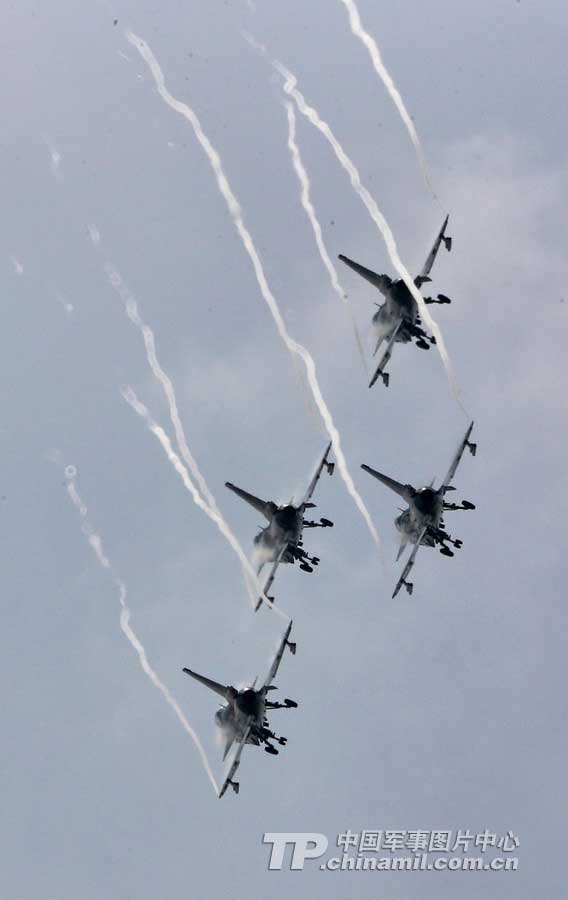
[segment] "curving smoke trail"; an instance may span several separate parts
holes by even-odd
[[[207,504],[193,483],[185,466],[173,448],[169,437],[163,428],[154,420],[146,406],[140,401],[131,387],[127,386],[121,389],[122,396],[130,406],[145,422],[150,432],[157,438],[169,461],[181,479],[184,486],[191,495],[196,505],[203,510],[219,529],[237,555],[240,562],[251,601],[255,606],[259,596],[264,595],[256,574],[251,564],[236,537],[221,515],[214,509]],[[289,617],[274,604],[268,600],[263,604],[289,622]]]
[[[208,504],[217,514],[221,515],[215,500],[197,463],[190,451],[180,417],[173,383],[160,364],[157,355],[154,331],[141,318],[136,300],[128,288],[117,269],[110,262],[106,262],[104,266],[105,272],[111,285],[116,291],[123,303],[129,320],[138,328],[143,338],[147,359],[152,372],[158,382],[161,386],[168,404],[170,417],[181,454],[191,473],[197,482],[202,495]]]
[[[296,118],[293,105],[286,101],[286,106],[288,126],[288,148],[291,155],[293,166],[301,185],[301,202],[311,225],[319,254],[329,276],[333,289],[347,308],[351,319],[356,341],[365,371],[369,372],[359,332],[352,308],[345,291],[341,285],[336,271],[328,252],[323,239],[322,229],[310,196],[310,181],[302,159],[296,139]]]
[[[180,723],[193,742],[199,754],[208,777],[216,793],[219,794],[219,788],[201,742],[173,695],[157,674],[150,664],[145,648],[133,630],[130,624],[131,612],[127,604],[127,592],[125,584],[115,571],[104,550],[101,537],[94,529],[88,518],[88,510],[76,488],[76,470],[74,466],[67,466],[65,472],[67,479],[67,494],[82,519],[82,531],[95,555],[100,566],[109,573],[116,588],[121,609],[120,616],[120,627],[137,654],[141,668],[160,692],[177,717]]]
[[[262,592],[255,574],[238,540],[222,515],[199,467],[189,448],[179,413],[174,388],[170,378],[160,365],[156,351],[154,331],[141,319],[136,301],[118,271],[110,262],[106,262],[104,267],[110,283],[123,301],[128,318],[141,331],[149,365],[154,375],[164,391],[180,452],[189,470],[199,485],[199,491],[194,485],[186,468],[182,466],[185,473],[182,477],[185,485],[190,491],[195,502],[212,519],[231,546],[237,553],[241,565],[246,586],[252,603],[256,606],[257,598]],[[158,430],[154,432],[159,438],[171,462],[174,461],[167,448],[171,449],[171,444],[164,431],[151,420],[147,409],[136,398],[136,403],[131,403],[131,397],[128,401],[132,407]],[[101,242],[100,231],[92,224],[89,229],[94,246],[99,247]],[[200,490],[202,503],[196,499],[199,495]],[[162,442],[162,436],[166,436],[167,442]],[[175,466],[177,472],[181,474],[179,467]]]
[[[380,539],[367,509],[353,482],[341,445],[340,435],[334,423],[331,413],[324,400],[317,378],[314,360],[306,349],[289,335],[275,298],[269,287],[259,255],[250,233],[245,225],[241,208],[233,192],[223,169],[220,156],[205,133],[195,112],[185,103],[173,97],[166,87],[163,72],[148,44],[129,30],[125,37],[138,51],[148,66],[155,80],[157,91],[166,104],[185,118],[190,124],[198,141],[211,164],[219,190],[225,201],[237,232],[250,258],[261,293],[271,312],[280,336],[291,354],[300,358],[304,364],[308,381],[332,444],[339,471],[348,491],[364,519],[377,546],[381,550]]]
[[[436,195],[430,180],[424,155],[418,135],[412,118],[408,112],[393,79],[384,63],[376,41],[363,27],[358,9],[354,0],[341,0],[348,12],[350,25],[352,32],[363,44],[368,50],[373,66],[383,83],[395,105],[405,125],[415,149],[424,180],[435,199]]]
[[[280,61],[273,61],[273,65],[285,80],[284,89],[286,95],[293,98],[299,111],[326,137],[341,165],[349,176],[352,186],[364,204],[383,237],[391,261],[398,274],[416,301],[423,321],[429,328],[436,338],[436,345],[443,361],[452,391],[457,402],[465,412],[459,396],[459,391],[452,365],[441,330],[433,318],[409,271],[404,265],[399,255],[396,241],[391,229],[373,197],[362,183],[358,170],[341,145],[326,122],[322,120],[317,111],[307,103],[303,95],[297,88],[297,78]]]

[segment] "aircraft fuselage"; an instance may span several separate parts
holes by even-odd
[[[277,557],[283,544],[297,545],[302,536],[304,511],[303,507],[295,507],[291,505],[287,505],[277,508],[271,518],[269,524],[256,535],[254,540],[255,546],[262,548],[268,561],[274,561]],[[293,557],[285,553],[282,562],[293,562]]]
[[[258,744],[258,739],[254,733],[257,729],[262,728],[266,713],[265,697],[263,691],[256,691],[252,687],[238,692],[227,704],[215,713],[215,723],[223,732],[225,736],[230,736],[235,739],[241,739],[252,719],[252,727],[248,742]]]
[[[384,303],[379,308],[373,317],[373,324],[377,332],[378,337],[388,339],[402,316],[403,323],[396,336],[396,342],[408,343],[412,337],[405,325],[413,327],[417,324],[418,314],[418,307],[414,298],[403,281],[399,279],[393,282],[389,289]]]
[[[430,487],[425,487],[416,491],[414,495],[409,501],[408,509],[395,519],[395,524],[398,531],[407,537],[408,541],[414,543],[425,526],[435,532],[440,528],[443,516],[443,495],[441,491],[437,491]],[[422,539],[422,544],[434,547],[435,541],[432,535],[427,532]]]

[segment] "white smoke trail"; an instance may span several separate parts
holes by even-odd
[[[181,454],[207,503],[217,514],[221,515],[215,500],[199,467],[189,448],[183,426],[179,414],[175,392],[172,381],[161,366],[157,357],[154,332],[141,318],[136,300],[126,285],[117,269],[111,263],[106,262],[104,268],[110,283],[117,293],[122,301],[128,318],[139,330],[143,338],[147,359],[153,374],[163,390],[169,409],[170,417]]]
[[[236,537],[221,515],[205,501],[193,483],[185,466],[173,448],[169,437],[163,428],[154,420],[146,406],[140,401],[131,387],[127,386],[121,389],[122,396],[131,407],[145,422],[150,432],[157,438],[169,461],[181,479],[184,486],[191,495],[195,504],[211,519],[236,553],[241,564],[251,602],[255,605],[259,596],[265,596],[252,566]],[[273,603],[267,600],[264,605],[289,622],[289,617]]]
[[[317,111],[307,103],[304,97],[297,87],[297,78],[278,61],[273,61],[273,65],[285,80],[284,89],[285,93],[293,98],[299,110],[326,138],[332,147],[338,160],[349,176],[352,186],[366,207],[371,217],[378,228],[385,242],[392,263],[398,274],[416,301],[423,321],[435,336],[438,349],[446,370],[449,382],[456,400],[463,409],[451,361],[440,329],[430,313],[424,299],[414,283],[412,276],[401,260],[393,233],[372,195],[362,183],[358,170],[344,150],[326,122],[322,120]]]
[[[149,662],[145,648],[133,630],[130,624],[131,612],[127,604],[127,592],[125,584],[115,571],[104,550],[101,537],[94,529],[88,518],[88,510],[76,488],[76,470],[74,466],[67,466],[65,470],[68,495],[83,521],[82,530],[101,567],[109,573],[116,588],[121,609],[120,616],[120,625],[123,632],[136,652],[142,669],[162,695],[175,714],[183,728],[192,740],[199,754],[208,777],[216,793],[219,794],[219,788],[204,749],[198,736],[194,730],[171,692],[161,680]]]
[[[225,201],[237,232],[251,260],[262,295],[271,312],[280,335],[291,354],[298,356],[303,361],[310,386],[332,444],[339,471],[348,491],[362,515],[377,546],[381,550],[380,539],[367,509],[353,482],[341,446],[340,436],[320,389],[316,374],[315,364],[309,352],[289,335],[275,298],[269,287],[260,258],[250,234],[245,225],[241,209],[223,169],[220,156],[205,133],[195,112],[185,103],[174,98],[167,89],[161,67],[147,44],[129,30],[126,35],[128,41],[137,49],[152,73],[159,94],[167,105],[186,119],[192,127],[195,135],[209,161],[214,172],[219,190]]]
[[[256,605],[258,596],[263,593],[255,574],[238,540],[223,517],[194,457],[190,451],[179,414],[175,392],[172,382],[161,366],[157,357],[154,332],[141,318],[136,301],[117,270],[111,263],[107,262],[104,267],[110,283],[117,292],[124,304],[127,315],[131,322],[139,328],[143,338],[148,362],[154,375],[164,391],[180,452],[194,478],[198,482],[203,502],[198,502],[199,491],[195,486],[184,467],[185,474],[182,478],[197,505],[213,520],[231,546],[237,553],[242,568],[246,586],[252,603]],[[150,417],[147,409],[136,398],[136,405],[131,402],[134,392],[130,392],[129,398],[125,397],[133,408],[141,415],[145,412],[144,418],[159,430],[154,431],[172,463],[173,460],[167,449],[172,447],[168,437],[165,444],[161,438],[165,433]],[[92,224],[89,229],[93,243],[97,248],[101,244],[100,231]],[[275,612],[284,615],[277,607]],[[180,469],[176,466],[176,471],[181,474]]]
[[[384,63],[376,41],[365,29],[362,24],[359,12],[354,0],[340,0],[348,11],[350,26],[353,33],[363,44],[368,50],[373,66],[383,83],[395,105],[405,125],[415,149],[424,180],[432,195],[437,199],[430,180],[424,155],[414,122],[407,110],[403,101],[401,95]]]
[[[293,105],[288,101],[286,105],[288,125],[288,148],[290,152],[294,169],[301,184],[301,202],[310,222],[314,235],[319,254],[329,276],[333,289],[349,311],[356,341],[365,371],[369,373],[361,339],[353,311],[345,291],[341,285],[336,271],[328,252],[323,239],[322,229],[310,196],[310,181],[302,159],[296,139],[296,119]]]

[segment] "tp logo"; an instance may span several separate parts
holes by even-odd
[[[269,870],[282,870],[285,852],[288,844],[294,845],[290,863],[290,870],[302,870],[306,859],[320,858],[326,851],[328,847],[328,840],[325,835],[318,833],[286,833],[271,832],[263,834],[263,844],[272,844],[269,861]]]

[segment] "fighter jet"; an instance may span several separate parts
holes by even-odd
[[[269,524],[261,529],[254,539],[255,548],[260,559],[257,571],[258,575],[266,562],[273,562],[272,568],[263,590],[263,595],[258,599],[255,609],[259,609],[264,596],[272,602],[274,598],[268,595],[280,563],[293,564],[298,561],[302,571],[311,573],[320,562],[319,558],[308,554],[303,547],[303,532],[304,528],[332,527],[334,523],[324,517],[317,522],[303,518],[306,510],[314,508],[315,504],[310,501],[323,470],[327,470],[328,474],[333,474],[335,464],[328,461],[328,457],[331,447],[331,441],[327,446],[321,460],[301,502],[296,505],[291,500],[288,504],[279,506],[274,501],[265,501],[226,481],[226,487],[248,503],[268,520]]]
[[[462,546],[462,541],[454,538],[446,531],[443,516],[446,511],[465,510],[475,509],[475,505],[469,501],[462,501],[461,505],[446,502],[445,497],[447,493],[455,490],[451,483],[466,446],[474,457],[478,446],[469,440],[474,423],[471,422],[441,485],[437,490],[433,486],[433,480],[429,486],[418,489],[409,484],[403,484],[379,472],[364,463],[361,467],[404,499],[408,506],[395,520],[395,525],[401,536],[401,543],[397,558],[399,559],[408,543],[412,544],[413,548],[392,596],[395,598],[403,584],[408,593],[412,594],[413,584],[406,580],[414,564],[415,558],[420,546],[440,546],[440,554],[451,557],[455,554],[448,544],[459,550]]]
[[[277,672],[286,646],[295,655],[297,645],[289,640],[293,622],[290,621],[271,666],[267,678],[261,688],[255,689],[256,679],[251,687],[240,689],[214,681],[187,668],[182,670],[221,697],[226,702],[215,714],[215,722],[225,739],[224,761],[235,742],[239,745],[219,794],[222,798],[230,784],[237,795],[239,791],[239,783],[233,780],[240,763],[241,755],[245,745],[250,744],[257,746],[263,744],[266,752],[276,756],[279,751],[274,745],[286,746],[287,738],[275,734],[270,728],[267,716],[267,711],[284,708],[289,709],[299,706],[296,702],[286,697],[282,703],[267,700],[267,693],[278,689],[272,684]]]
[[[430,335],[423,329],[416,301],[402,279],[393,280],[387,274],[378,274],[343,255],[339,255],[339,259],[368,281],[381,292],[385,299],[383,304],[375,304],[379,307],[372,320],[375,328],[377,339],[374,351],[375,356],[383,342],[387,342],[386,348],[369,384],[371,388],[380,376],[384,385],[388,386],[390,376],[385,370],[390,359],[395,343],[407,343],[415,339],[417,347],[427,350],[436,342],[435,337]],[[449,217],[447,215],[421,272],[413,281],[419,290],[422,285],[431,281],[430,273],[442,242],[449,252],[451,248],[453,239],[445,234]],[[443,294],[438,294],[436,298],[428,297],[424,298],[426,304],[448,304],[452,301]]]

